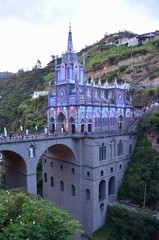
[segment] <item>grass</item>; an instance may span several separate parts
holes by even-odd
[[[89,239],[92,240],[115,240],[113,239],[112,239],[111,234],[111,230],[110,226],[106,225],[103,226],[103,227],[93,233],[92,238]]]

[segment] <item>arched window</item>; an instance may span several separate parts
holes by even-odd
[[[50,179],[51,186],[53,187],[54,185],[54,178],[52,176]]]
[[[103,142],[102,144],[103,145],[99,147],[99,160],[106,160],[106,146]]]
[[[120,140],[117,146],[117,156],[123,155],[123,142]]]
[[[112,144],[110,144],[110,159],[112,159],[112,154],[113,156],[112,151]]]
[[[104,171],[102,170],[101,169],[100,176],[103,176],[104,175]]]
[[[103,126],[108,126],[108,117],[104,116],[103,119]]]
[[[71,189],[72,196],[75,196],[75,186],[73,185],[72,184]]]
[[[75,174],[75,169],[73,167],[71,170],[72,174]]]
[[[130,143],[129,148],[129,154],[133,153],[132,152],[132,145]]]
[[[47,173],[44,173],[44,182],[47,182]]]
[[[84,120],[82,118],[81,123],[81,132],[84,132]]]
[[[88,189],[86,189],[86,200],[90,200],[90,190]]]
[[[90,177],[90,173],[91,172],[87,171],[87,177]]]
[[[109,195],[115,194],[115,177],[114,176],[110,178],[109,181],[109,192],[108,190]]]
[[[92,121],[93,120],[89,119],[88,124],[88,132],[91,132],[92,130]]]
[[[110,172],[113,173],[113,167],[111,167]]]
[[[63,191],[64,191],[64,183],[61,179],[60,184],[60,190]]]
[[[102,180],[99,184],[99,200],[104,200],[105,198],[105,180]]]
[[[50,166],[53,167],[53,162],[51,160]]]

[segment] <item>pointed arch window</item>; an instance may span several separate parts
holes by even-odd
[[[99,147],[99,160],[101,161],[102,160],[106,160],[106,146],[103,142],[102,144],[103,145]]]
[[[99,200],[104,200],[105,198],[105,184],[106,186],[105,181],[106,180],[102,180],[99,184]]]
[[[130,143],[129,148],[129,154],[133,153],[132,152],[132,145]]]
[[[90,199],[90,190],[88,189],[86,189],[86,200],[89,201]]]
[[[91,132],[92,130],[92,121],[93,120],[89,119],[88,124],[88,132]]]
[[[54,185],[54,178],[52,176],[50,179],[51,186],[53,187]]]
[[[110,178],[109,181],[109,185],[108,183],[109,187],[108,191],[109,195],[115,194],[115,177],[114,176]]]
[[[84,132],[84,120],[82,118],[81,123],[81,132]]]
[[[44,182],[47,182],[47,173],[45,171],[44,176]]]
[[[98,112],[95,117],[95,127],[100,127],[100,114]]]
[[[75,196],[75,186],[73,185],[72,184],[71,189],[72,196]]]
[[[114,139],[110,144],[110,159],[114,159],[116,155],[116,145]]]
[[[61,179],[60,184],[60,190],[63,191],[64,191],[64,183]]]
[[[120,140],[117,146],[117,156],[119,156],[123,155],[123,142]]]
[[[102,170],[101,169],[100,176],[103,176],[104,175],[104,171]]]

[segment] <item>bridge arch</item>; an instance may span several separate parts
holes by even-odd
[[[27,166],[25,161],[21,155],[15,152],[7,150],[3,150],[5,151],[2,151],[3,157],[4,166],[5,174],[5,181],[6,185],[12,188],[21,187],[27,188],[27,182],[26,178],[27,172]]]
[[[66,161],[70,162],[75,161],[75,155],[71,149],[71,148],[66,145],[59,143],[53,145],[49,147],[48,147],[47,151],[47,155],[48,157],[50,156],[55,159],[59,160]]]
[[[47,155],[50,159],[54,159],[71,163],[75,162],[76,156],[76,149],[72,140],[70,142],[70,138],[66,137],[59,138],[47,138],[40,140],[35,139],[31,140],[14,142],[5,142],[0,145],[0,152],[2,152],[3,156],[6,166],[5,175],[6,173],[6,185],[9,187],[25,187],[30,193],[37,194],[37,172],[38,164],[40,160]],[[51,160],[50,165],[54,163]],[[8,176],[13,176],[13,180],[12,178]],[[44,177],[42,174],[42,180]]]

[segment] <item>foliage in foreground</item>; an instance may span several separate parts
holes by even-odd
[[[76,220],[72,220],[70,215],[65,211],[59,209],[53,206],[52,202],[44,200],[40,197],[30,196],[26,191],[18,190],[7,190],[9,191],[0,190],[0,239],[7,240],[30,240],[50,240],[54,239],[59,240],[69,240],[74,236],[80,233],[80,225]]]

